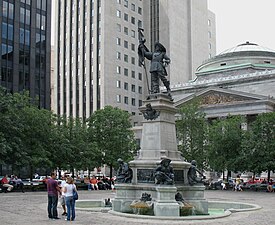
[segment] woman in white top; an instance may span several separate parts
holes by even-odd
[[[73,198],[73,192],[74,190],[77,191],[76,186],[75,186],[73,178],[69,177],[67,179],[67,184],[64,185],[63,189],[64,195],[65,193],[65,198],[67,209],[67,216],[66,220],[70,221],[74,221],[75,219],[75,200]]]

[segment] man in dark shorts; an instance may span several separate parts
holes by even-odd
[[[50,177],[47,181],[48,202],[48,215],[49,219],[61,219],[59,218],[58,217],[57,209],[58,199],[58,193],[62,194],[61,193],[60,187],[58,186],[58,182],[54,179],[56,179],[56,173],[54,172],[51,173],[51,179]]]

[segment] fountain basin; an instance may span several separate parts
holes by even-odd
[[[104,199],[94,199],[92,200],[77,200],[76,202],[75,209],[78,210],[83,211],[100,212],[107,212],[112,209],[110,208],[112,207],[106,206],[105,207],[105,203]]]
[[[229,216],[233,213],[238,213],[250,211],[260,210],[262,207],[258,205],[238,202],[232,202],[212,201],[208,201],[209,211],[209,215],[195,215],[176,217],[164,216],[140,215],[132,214],[128,213],[124,213],[118,212],[111,210],[111,207],[105,207],[103,198],[96,200],[78,200],[76,203],[76,210],[84,211],[99,212],[107,213],[108,212],[114,215],[131,218],[149,219],[174,220],[201,220],[210,219],[221,218]]]
[[[145,219],[164,220],[207,220],[226,217],[231,215],[233,213],[252,211],[261,209],[262,207],[258,205],[238,202],[230,202],[212,201],[208,201],[209,211],[209,215],[198,215],[182,216],[178,217],[164,216],[158,216],[138,215],[134,214],[117,212],[112,210],[109,211],[111,214],[124,217]]]

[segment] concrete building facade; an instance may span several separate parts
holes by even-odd
[[[147,41],[146,45],[150,48],[155,41],[160,41],[167,46],[167,51],[172,60],[171,72],[169,71],[171,82],[175,83],[189,80],[195,67],[209,56],[209,41],[215,42],[215,32],[210,40],[208,36],[208,25],[209,13],[206,0],[201,1],[179,0],[175,1],[153,0],[144,1],[140,0],[115,0],[111,1],[93,0],[70,0],[64,1],[56,0],[56,20],[54,72],[53,98],[54,102],[51,109],[58,114],[76,117],[89,117],[93,111],[100,109],[107,105],[111,105],[127,111],[133,115],[133,123],[136,124],[135,115],[140,114],[138,107],[142,105],[142,101],[148,92],[146,78],[143,68],[139,65],[137,51],[138,43],[138,27],[144,28]],[[203,46],[201,51],[195,51],[195,46]],[[210,24],[215,24],[213,14],[211,14],[214,21]],[[178,18],[177,24],[173,18]],[[213,52],[215,49],[215,44],[213,44]]]
[[[0,30],[1,55],[0,64],[1,72],[0,81],[2,86],[6,88],[10,92],[21,92],[24,90],[28,90],[32,99],[39,99],[36,103],[40,108],[50,109],[50,47],[51,25],[51,0],[0,0],[0,8],[2,12],[0,14]]]

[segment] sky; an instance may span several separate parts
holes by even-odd
[[[216,16],[216,38],[217,54],[223,51],[236,46],[236,45],[244,43],[247,41],[254,43],[267,48],[275,50],[275,0],[208,0],[208,7]]]

